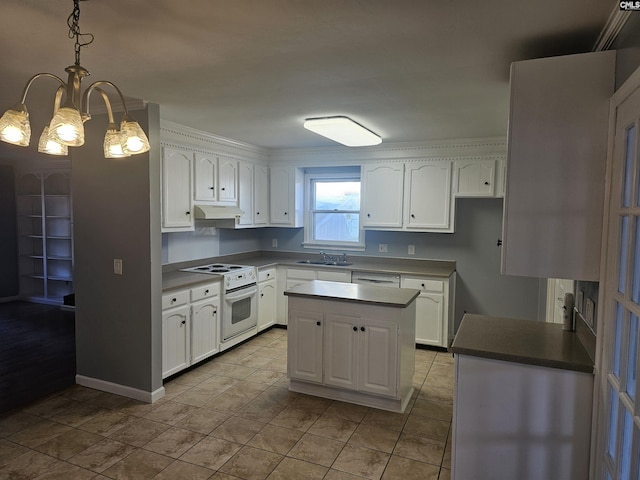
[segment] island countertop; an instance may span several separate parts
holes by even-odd
[[[575,332],[564,331],[561,324],[478,315],[466,314],[463,319],[450,349],[453,353],[539,366],[591,373],[594,367],[593,363]]]
[[[405,308],[420,295],[420,290],[407,288],[393,288],[337,282],[317,280],[312,281],[299,285],[285,291],[284,295],[329,300],[365,303],[392,307]]]

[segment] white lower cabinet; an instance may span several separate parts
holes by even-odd
[[[276,310],[277,280],[275,267],[271,267],[266,269],[258,271],[258,331],[261,331],[275,324],[276,322]]]
[[[288,369],[290,377],[314,383],[322,383],[323,377],[323,324],[324,320],[322,312],[292,311],[291,315],[294,321],[290,322],[287,329],[288,341]]]
[[[165,378],[178,372],[213,355],[219,351],[219,323],[218,319],[220,283],[218,282],[188,289],[163,294],[162,299],[163,312],[162,316],[163,348],[163,357],[162,371]]]

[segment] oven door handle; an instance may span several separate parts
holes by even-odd
[[[226,301],[233,301],[247,297],[257,294],[258,290],[257,285],[253,284],[251,286],[223,294]]]

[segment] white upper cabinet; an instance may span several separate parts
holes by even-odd
[[[471,161],[461,160],[454,161],[454,195],[457,197],[493,197],[496,193],[495,185],[496,181],[496,160],[475,160]]]
[[[205,202],[209,204],[228,205],[237,205],[238,199],[238,160],[222,157],[212,153],[195,153],[194,172],[194,199],[196,203]]]
[[[303,222],[302,218],[303,184],[302,174],[299,169],[291,166],[276,166],[270,168],[270,223],[274,226],[301,227]]]
[[[213,202],[217,200],[218,159],[215,155],[211,154],[195,153],[194,168],[194,200],[197,202]]]
[[[402,228],[402,220],[404,169],[404,163],[376,163],[362,165],[363,219],[362,223],[364,227],[389,228]]]
[[[507,164],[507,178],[503,227],[502,274],[548,278],[562,278],[591,281],[598,281],[601,244],[609,113],[609,99],[614,90],[615,50],[515,62],[511,68],[511,98]]]
[[[453,218],[451,191],[451,161],[430,161],[428,162],[406,165],[404,221],[406,229],[428,231],[453,231]]]
[[[192,172],[193,154],[187,150],[169,147],[163,147],[162,166],[162,231],[186,231],[194,229],[194,222],[192,212]]]
[[[254,214],[254,225],[265,225],[268,223],[269,211],[269,171],[268,166],[256,164],[254,167],[254,206],[253,210]]]
[[[249,226],[253,225],[254,216],[253,207],[254,186],[253,175],[253,164],[244,162],[239,162],[238,167],[239,192],[238,206],[244,212],[238,221],[238,225],[243,226]]]

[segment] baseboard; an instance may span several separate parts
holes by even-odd
[[[153,392],[149,392],[131,387],[110,382],[81,375],[76,375],[75,379],[77,384],[87,387],[130,398],[148,403],[153,403],[165,396],[165,388],[161,387]]]

